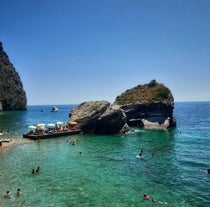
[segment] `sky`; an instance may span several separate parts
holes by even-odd
[[[210,0],[0,0],[0,40],[6,53],[20,76],[28,101],[28,105],[57,104],[79,104],[86,101],[105,100],[113,103],[116,97],[125,91],[138,85],[147,83],[154,79],[170,89],[174,97],[175,102],[184,101],[210,101]]]

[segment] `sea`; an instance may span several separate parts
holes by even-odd
[[[28,111],[8,111],[0,112],[0,131],[9,132],[3,137],[18,140],[18,144],[0,149],[0,207],[137,207],[158,206],[181,207],[210,207],[210,174],[205,173],[210,166],[210,102],[175,102],[174,115],[177,122],[176,128],[166,131],[154,131],[146,130],[136,127],[132,128],[132,132],[123,136],[117,135],[75,135],[28,142],[21,135],[29,130],[28,126],[41,123],[45,124],[68,121],[70,112],[76,105],[58,105],[59,112],[51,113],[51,105],[39,106],[28,106]],[[143,200],[143,193],[149,194],[153,200]],[[32,169],[40,166],[40,173],[31,174]],[[11,198],[7,200],[4,196],[7,190],[11,191]],[[143,155],[142,160],[136,157],[142,149]],[[21,189],[21,195],[16,196],[17,187]],[[71,145],[70,141],[75,141],[77,145]]]

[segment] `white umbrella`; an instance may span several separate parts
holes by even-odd
[[[29,125],[31,126],[28,126],[28,128],[32,129],[36,129],[37,127],[33,125]]]
[[[62,125],[64,123],[60,121],[55,124],[59,125]]]
[[[50,127],[55,127],[55,124],[54,123],[53,123],[46,124]]]
[[[77,125],[78,123],[74,121],[73,121],[68,124],[72,125]]]
[[[40,128],[43,129],[45,128],[45,124],[43,123],[41,123],[36,126],[38,127]]]
[[[40,123],[36,125],[39,126],[37,127],[44,126],[46,125],[44,123]]]

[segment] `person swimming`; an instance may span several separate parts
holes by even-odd
[[[16,194],[16,196],[20,196],[22,194],[20,188],[18,188]]]
[[[40,169],[39,165],[37,168],[33,169],[32,170],[32,174],[39,173]]]
[[[39,173],[40,169],[39,165],[35,170],[36,173]]]
[[[151,195],[149,195],[145,193],[144,192],[143,197],[144,200],[148,200],[153,201],[153,199],[149,196]]]
[[[4,196],[5,199],[11,199],[12,197],[12,196],[10,191],[6,191],[6,194]]]
[[[155,200],[149,195],[145,193],[143,195],[143,199],[146,200],[153,202],[151,203],[160,204],[167,204],[167,202],[163,202],[161,201]]]

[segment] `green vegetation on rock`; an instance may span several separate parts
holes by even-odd
[[[170,103],[174,101],[173,97],[170,90],[161,83],[156,82],[156,80],[153,80],[148,83],[149,84],[139,85],[131,89],[127,90],[115,99],[115,104],[122,105],[139,102],[153,102],[157,101],[162,102],[166,102]]]

